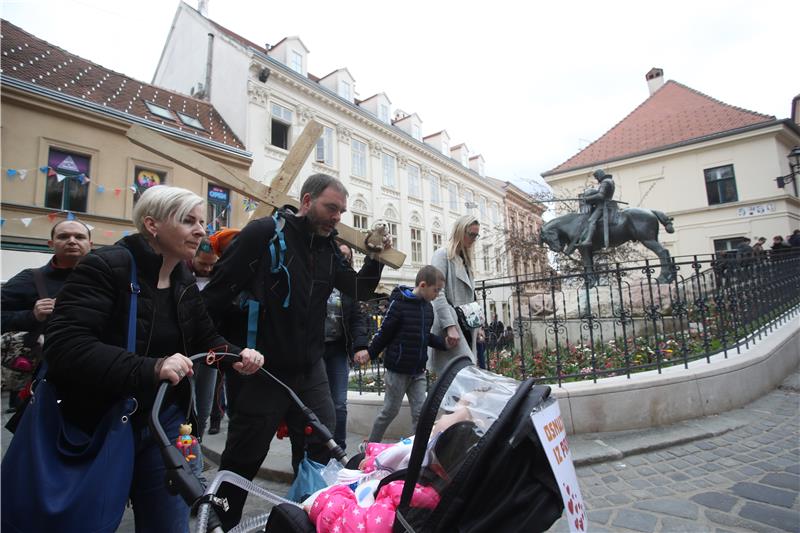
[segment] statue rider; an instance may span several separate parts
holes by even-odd
[[[607,212],[606,206],[613,198],[615,190],[615,185],[611,175],[606,173],[601,169],[593,171],[593,176],[599,183],[597,189],[590,189],[580,196],[585,202],[591,206],[591,212],[586,224],[582,239],[578,246],[579,247],[591,246],[596,227],[602,222]]]

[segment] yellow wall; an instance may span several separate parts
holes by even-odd
[[[129,142],[124,135],[130,123],[120,119],[104,116],[4,87],[2,97],[2,191],[3,243],[18,242],[40,244],[47,240],[52,223],[65,217],[65,213],[44,207],[45,199],[46,175],[37,169],[46,165],[50,146],[91,156],[87,213],[74,213],[78,218],[93,226],[93,241],[97,244],[111,244],[122,237],[124,231],[134,232],[131,220],[133,205],[133,190],[134,169],[137,165],[167,172],[166,183],[190,189],[205,199],[208,191],[208,180]],[[247,158],[197,144],[186,143],[192,148],[227,165],[247,173],[251,161]],[[240,227],[248,221],[240,195],[231,193],[231,226]],[[8,179],[8,168],[28,170],[26,179]],[[32,218],[30,226],[23,225],[22,218]],[[105,192],[100,193],[97,186],[104,186]],[[120,188],[118,195],[113,191]]]

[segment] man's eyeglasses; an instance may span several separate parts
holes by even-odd
[[[480,236],[480,234],[478,233],[467,232],[467,236],[473,239],[478,239]]]

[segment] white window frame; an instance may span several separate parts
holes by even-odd
[[[423,263],[423,244],[422,235],[423,231],[422,228],[414,227],[410,227],[411,256],[412,263],[417,264]]]
[[[412,137],[417,140],[421,140],[421,129],[419,125],[417,124],[412,124]]]
[[[429,174],[429,177],[431,185],[431,198],[430,203],[436,205],[441,205],[441,188],[440,179],[438,175],[433,174]]]
[[[323,126],[323,133],[317,141],[315,153],[315,160],[328,166],[333,167],[334,163],[333,157],[334,153],[333,146],[334,148],[334,133],[333,129],[327,126]]]
[[[356,213],[352,213],[353,221],[353,227],[357,229],[365,230],[369,230],[368,223],[368,215],[360,213]]]
[[[434,253],[437,249],[438,249],[442,247],[443,237],[442,233],[436,232],[432,232],[432,244]]]
[[[379,103],[378,114],[378,119],[388,124],[390,120],[390,110],[388,105],[383,103]]]
[[[420,167],[414,164],[409,163],[407,166],[408,192],[409,196],[422,199],[421,174]]]
[[[483,251],[483,262],[484,272],[489,273],[491,268],[490,261],[490,245],[484,245],[482,249]]]
[[[303,55],[296,50],[292,49],[290,52],[290,63],[289,67],[293,70],[298,73],[303,74]]]
[[[454,211],[458,211],[459,198],[458,195],[458,185],[453,180],[448,181],[449,206],[450,210]]]
[[[366,177],[367,159],[367,144],[354,138],[351,141],[351,175],[359,177]]]
[[[350,81],[345,79],[339,79],[338,88],[338,94],[343,98],[349,101],[352,101],[352,87]]]
[[[393,189],[397,189],[398,187],[396,176],[396,157],[383,151],[381,157],[382,163],[382,174],[383,180],[382,182],[384,186]]]
[[[481,195],[478,202],[479,206],[480,219],[485,222],[487,219],[487,198]]]

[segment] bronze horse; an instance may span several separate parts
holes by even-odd
[[[669,253],[658,241],[659,226],[663,225],[667,233],[674,233],[672,219],[661,211],[642,208],[629,208],[618,212],[614,221],[609,221],[608,230],[608,243],[611,248],[629,241],[639,242],[658,256],[661,269],[656,282],[661,283],[668,283],[674,280],[674,274],[671,267]],[[559,253],[564,252],[565,248],[572,249],[572,244],[579,241],[588,214],[570,213],[548,221],[542,226],[540,234],[540,244],[546,245],[554,252]],[[594,233],[591,246],[578,247],[591,286],[597,282],[593,266],[593,254],[604,247],[604,232],[599,230]]]

